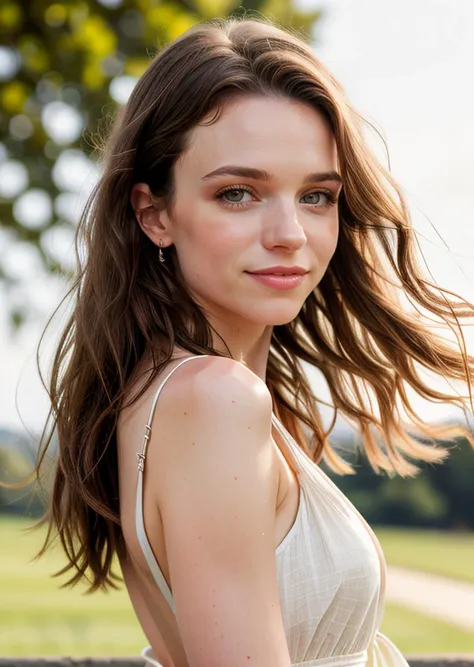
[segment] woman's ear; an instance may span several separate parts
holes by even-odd
[[[138,183],[133,186],[131,193],[130,201],[135,213],[136,218],[143,232],[149,237],[151,241],[157,245],[162,241],[162,246],[166,247],[172,243],[169,233],[169,229],[168,218],[165,207],[160,207],[161,200],[152,194],[148,185],[144,183]]]

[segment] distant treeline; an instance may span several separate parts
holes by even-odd
[[[29,438],[22,434],[4,429],[0,429],[0,514],[11,514],[32,517],[38,517],[43,513],[46,500],[44,492],[39,494],[37,484],[31,483],[23,485],[19,488],[7,488],[2,485],[14,485],[27,480],[34,470],[36,463],[36,448],[35,443],[36,439],[33,435]],[[45,485],[48,485],[49,476],[45,474]]]
[[[460,439],[450,444],[451,450],[449,458],[442,464],[421,465],[421,471],[417,477],[408,479],[375,474],[358,447],[357,439],[353,434],[332,443],[356,466],[357,474],[342,476],[331,473],[326,466],[321,464],[325,471],[349,498],[371,525],[413,526],[452,529],[474,529],[474,452],[466,440]],[[9,490],[0,486],[0,514],[17,514],[35,517],[43,513],[44,501],[35,492],[34,484],[19,490]],[[18,437],[14,447],[4,447],[5,443],[0,441],[0,482],[12,482],[26,476],[32,470],[33,460],[30,450],[20,446]]]
[[[422,464],[420,473],[414,478],[389,477],[385,474],[379,475],[373,472],[364,454],[359,451],[355,456],[357,474],[341,476],[331,473],[324,464],[322,466],[332,479],[353,503],[371,525],[415,526],[448,529],[474,529],[474,451],[467,440],[460,438],[449,445],[451,451],[448,459],[440,464]],[[351,457],[351,464],[354,459],[354,453]]]

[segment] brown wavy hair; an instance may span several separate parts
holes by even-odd
[[[407,385],[429,401],[472,406],[473,357],[467,355],[459,319],[474,315],[474,305],[425,278],[418,264],[416,237],[401,189],[369,150],[363,135],[363,119],[350,107],[343,90],[299,34],[266,20],[231,18],[197,24],[156,55],[118,116],[106,147],[102,174],[80,221],[77,238],[79,270],[71,291],[74,308],[55,353],[49,387],[51,410],[42,437],[38,469],[55,432],[59,447],[49,511],[43,520],[49,527],[41,555],[58,533],[69,562],[61,572],[74,570],[68,585],[88,577],[91,590],[114,585],[113,558],[123,546],[119,512],[116,428],[119,412],[131,387],[132,373],[145,352],[152,354],[154,371],[134,400],[143,394],[170,359],[176,345],[192,354],[221,355],[212,345],[213,330],[200,307],[192,299],[183,280],[174,247],[168,248],[166,264],[158,262],[157,248],[141,230],[129,200],[133,184],[143,181],[172,208],[174,196],[173,165],[186,149],[190,131],[200,123],[215,121],[229,99],[244,94],[275,96],[309,103],[329,121],[337,146],[343,185],[339,206],[340,231],[337,247],[324,276],[293,321],[273,328],[266,380],[277,414],[304,450],[317,462],[322,458],[338,473],[354,472],[329,443],[331,428],[323,429],[318,403],[300,362],[305,362],[319,370],[327,382],[334,409],[359,430],[363,446],[374,471],[411,476],[418,470],[415,461],[440,462],[449,450],[438,445],[462,434],[474,445],[471,435],[462,426],[437,427],[424,423],[413,410],[406,392]],[[421,379],[417,365],[444,377],[468,383],[469,396],[437,392]],[[428,328],[433,316],[457,333],[459,350]],[[401,420],[400,405],[406,409],[411,426]]]

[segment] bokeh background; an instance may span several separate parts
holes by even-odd
[[[29,472],[34,464],[36,442],[49,406],[36,369],[36,344],[50,314],[65,294],[74,264],[73,236],[80,211],[100,171],[100,144],[114,117],[156,50],[198,21],[217,16],[261,13],[304,31],[316,53],[341,81],[354,105],[367,117],[367,140],[403,186],[409,201],[428,277],[474,302],[474,137],[472,67],[474,60],[474,2],[467,0],[250,0],[241,4],[232,0],[0,0],[0,481],[13,482]],[[465,441],[458,440],[447,465],[427,468],[413,481],[374,476],[361,458],[357,477],[335,479],[377,531],[389,564],[388,604],[383,629],[404,652],[474,652],[474,454]],[[15,492],[0,488],[0,655],[135,655],[145,643],[124,591],[84,596],[84,588],[60,590],[61,581],[50,577],[64,562],[58,549],[39,562],[31,562],[42,535],[23,531],[41,511],[41,501],[30,488]],[[472,417],[448,406],[430,404],[412,395],[419,413],[431,422],[472,423]],[[359,439],[341,419],[333,432],[333,441],[355,460]],[[54,339],[68,307],[64,307],[47,337],[42,365],[47,370]],[[469,353],[474,349],[473,329],[466,324],[462,329]],[[327,399],[321,378],[312,374],[316,394]],[[429,378],[437,387],[447,389],[442,380]]]

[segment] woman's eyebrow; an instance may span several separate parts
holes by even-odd
[[[232,165],[226,165],[216,169],[202,177],[202,180],[206,181],[218,176],[225,175],[230,175],[268,182],[274,178],[272,174],[264,170],[248,167]],[[324,172],[315,172],[307,175],[303,182],[308,183],[331,181],[342,182],[342,178],[338,172],[334,171],[328,171]]]

